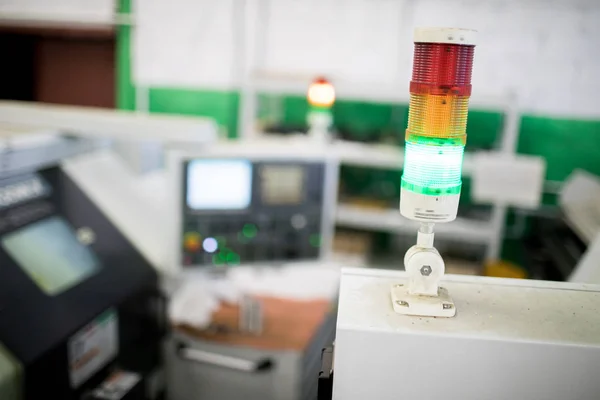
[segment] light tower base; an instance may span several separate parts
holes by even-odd
[[[416,193],[402,188],[400,199],[400,211],[402,215],[409,219],[424,222],[431,222],[433,223],[453,221],[456,217],[460,198],[460,194],[434,196]]]
[[[452,299],[445,288],[439,287],[437,296],[429,296],[410,294],[407,284],[397,284],[391,287],[391,296],[393,308],[396,313],[414,316],[437,317],[454,317],[456,313],[456,308]]]

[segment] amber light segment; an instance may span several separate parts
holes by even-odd
[[[463,144],[466,143],[466,131],[469,97],[465,96],[441,95],[426,95],[410,94],[410,100],[408,125],[406,133],[407,141],[412,134],[416,136],[455,139],[460,139]]]

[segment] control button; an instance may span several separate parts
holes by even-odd
[[[309,242],[312,247],[317,248],[321,246],[321,235],[319,234],[312,234],[311,236],[310,234]]]
[[[96,239],[96,237],[95,233],[91,228],[87,227],[80,227],[76,232],[76,236],[79,242],[84,245],[90,245],[94,243]]]
[[[307,218],[302,214],[296,214],[294,215],[293,215],[290,221],[291,224],[294,229],[299,230],[300,230],[306,227],[307,223]]]
[[[259,224],[264,225],[268,225],[271,221],[271,217],[267,214],[259,214],[258,216],[258,220]]]
[[[206,238],[205,238],[202,244],[203,249],[208,253],[214,253],[218,248],[218,242],[215,238],[210,237]]]
[[[198,233],[194,232],[187,232],[184,236],[184,247],[187,251],[194,252],[200,250],[202,244],[201,237]]]
[[[242,230],[242,234],[245,238],[249,239],[253,239],[257,234],[258,233],[258,229],[256,225],[251,223],[248,223],[243,226]]]

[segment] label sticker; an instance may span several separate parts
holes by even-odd
[[[103,383],[101,387],[93,391],[94,397],[98,399],[111,400],[122,400],[141,380],[140,374],[123,371],[118,371],[114,373]]]
[[[110,310],[101,315],[92,322],[73,335],[68,343],[68,355],[70,380],[72,388],[77,388],[116,357],[118,353],[118,319],[116,311]]]
[[[50,186],[44,182],[41,177],[34,175],[28,175],[10,181],[9,183],[0,185],[0,209],[8,208],[14,205],[42,197],[47,196],[50,192]]]

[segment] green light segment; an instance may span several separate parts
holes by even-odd
[[[455,195],[460,194],[462,183],[456,186],[445,188],[438,188],[426,187],[413,184],[406,181],[402,177],[401,183],[401,187],[412,192],[426,195],[435,196]]]
[[[460,146],[445,144],[444,145],[406,142],[404,165],[402,179],[402,187],[413,192],[428,195],[439,196],[459,194],[461,187],[461,174],[464,151],[464,146]],[[437,139],[432,141],[434,144]]]
[[[422,144],[436,146],[464,146],[464,142],[459,138],[448,138],[428,137],[411,134],[407,132],[406,139],[405,141],[408,143],[417,144]]]

